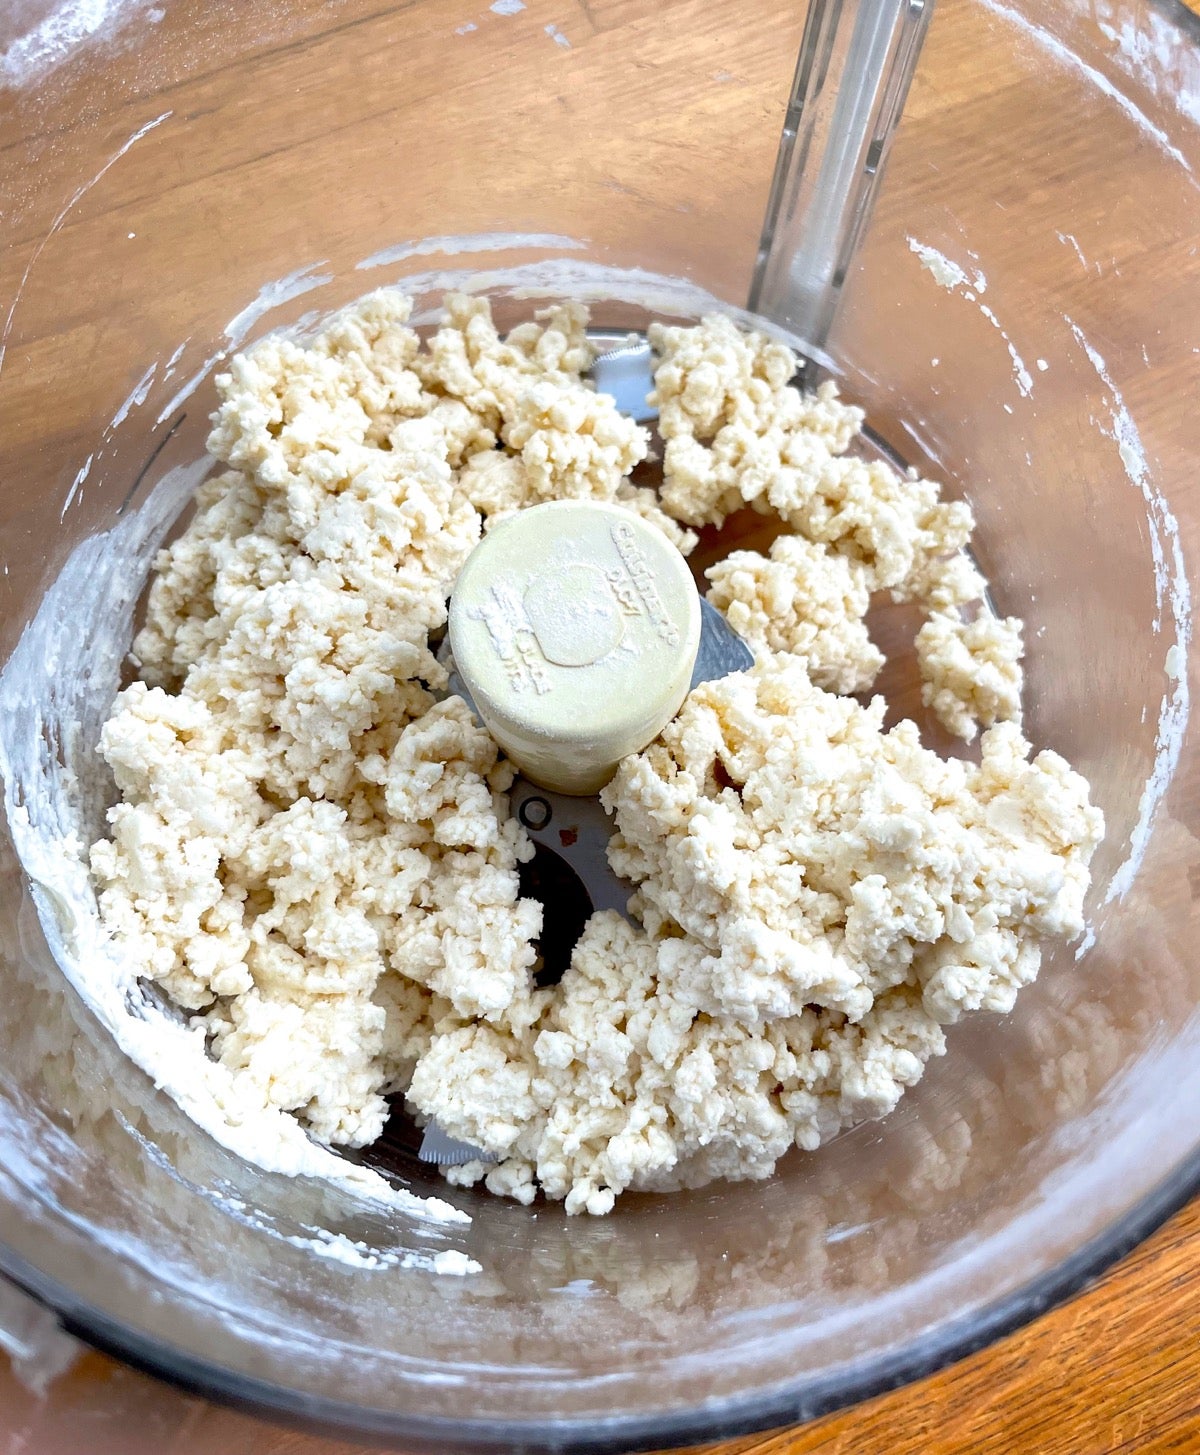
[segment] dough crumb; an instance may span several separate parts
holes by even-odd
[[[1023,655],[1022,624],[1017,618],[998,619],[984,614],[969,622],[937,611],[923,626],[915,639],[922,682],[922,701],[932,709],[948,731],[970,742],[976,736],[977,724],[987,727],[999,721],[1020,722],[1022,673],[1020,662]]]
[[[710,585],[708,600],[725,615],[730,625],[757,652],[791,653],[803,659],[814,683],[830,691],[847,694],[869,689],[883,663],[883,655],[870,641],[864,621],[870,599],[867,572],[862,563],[828,551],[799,536],[779,536],[766,556],[752,551],[735,551],[705,572]]]
[[[663,501],[665,510],[690,526],[721,525],[727,516],[746,503],[762,507],[774,482],[813,470],[814,464],[845,452],[861,426],[862,411],[841,402],[831,381],[809,395],[789,386],[798,366],[795,354],[758,332],[744,333],[725,317],[711,314],[694,328],[652,325],[648,336],[659,357],[650,402],[659,406],[659,432],[665,442]]]

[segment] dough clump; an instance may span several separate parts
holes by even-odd
[[[668,1189],[723,1178],[763,1178],[792,1145],[811,1150],[842,1129],[889,1111],[945,1043],[942,1028],[971,1010],[1009,1011],[1020,988],[1036,976],[1045,942],[1081,932],[1089,860],[1104,828],[1083,780],[1053,751],[1034,756],[1014,724],[1001,724],[984,734],[980,764],[942,759],[921,745],[913,723],[882,732],[883,700],[867,707],[814,686],[798,659],[767,655],[753,669],[698,688],[655,745],[625,761],[601,796],[617,823],[609,853],[614,869],[636,885],[639,928],[610,913],[592,917],[557,994],[538,993],[536,1020],[461,1028],[435,1044],[417,1069],[411,1095],[452,1134],[503,1156],[497,1167],[470,1164],[451,1175],[529,1201],[539,1186],[574,1210],[605,1212],[625,1187]]]
[[[558,304],[501,336],[485,299],[449,294],[444,323],[423,342],[403,295],[384,289],[334,317],[310,343],[268,337],[221,374],[209,449],[222,468],[200,488],[187,529],[159,554],[134,655],[141,677],[119,694],[99,743],[120,795],[90,862],[107,932],[234,1075],[237,1105],[294,1116],[321,1143],[362,1147],[379,1137],[393,1097],[493,1157],[445,1173],[528,1203],[540,1190],[574,1212],[607,1213],[621,1192],[766,1176],[789,1147],[814,1148],[843,1128],[887,1112],[944,1046],[943,1028],[971,1009],[1005,1011],[1037,972],[1046,942],[1080,933],[1090,857],[1104,830],[1084,780],[1052,751],[1034,755],[1020,732],[1020,623],[984,611],[985,581],[963,550],[974,523],[965,504],[942,502],[936,485],[850,453],[863,419],[828,383],[810,394],[793,387],[797,359],[784,346],[714,315],[693,328],[651,327],[664,454],[661,492],[629,478],[650,453],[649,434],[590,386],[586,309]],[[624,762],[601,799],[615,822],[609,861],[631,886],[630,914],[594,913],[558,986],[538,986],[541,905],[521,893],[520,868],[534,848],[508,807],[513,771],[448,680],[433,650],[456,576],[485,529],[514,510],[561,497],[613,501],[657,524],[682,552],[743,505],[778,516],[785,530],[766,554],[736,550],[708,570],[709,599],[755,650],[754,669],[699,687],[657,741]],[[928,619],[916,640],[927,706],[965,740],[984,727],[978,764],[938,758],[908,721],[884,732],[882,700],[860,703],[884,661],[864,625],[873,593],[918,603]]]
[[[981,723],[1020,719],[1021,634],[987,625],[946,637],[960,608],[980,609],[987,583],[964,552],[975,525],[966,502],[942,502],[937,484],[894,469],[888,462],[846,453],[861,433],[862,411],[841,401],[832,380],[807,395],[792,386],[799,362],[790,349],[758,332],[742,332],[725,316],[710,315],[694,328],[651,326],[650,339],[660,354],[655,390],[665,448],[663,507],[689,526],[718,525],[743,506],[778,517],[792,532],[765,557],[742,551],[711,568],[709,598],[749,640],[805,656],[818,684],[839,692],[868,689],[883,658],[870,644],[863,621],[872,593],[888,592],[895,602],[915,601],[932,620],[917,661],[928,689],[923,698],[950,733],[971,741]]]

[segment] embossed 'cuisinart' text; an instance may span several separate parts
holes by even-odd
[[[671,619],[658,592],[652,570],[638,546],[633,528],[620,522],[611,527],[611,535],[643,607],[659,636],[671,646],[677,646],[680,640],[679,630]]]

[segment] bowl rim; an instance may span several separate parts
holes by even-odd
[[[504,1421],[426,1416],[352,1404],[271,1383],[148,1337],[91,1305],[81,1304],[70,1290],[0,1242],[0,1272],[55,1314],[65,1332],[136,1369],[183,1391],[256,1417],[332,1438],[368,1439],[408,1450],[483,1452],[512,1450],[586,1452],[590,1455],[614,1455],[708,1443],[810,1421],[910,1384],[985,1348],[1071,1298],[1136,1247],[1200,1192],[1200,1150],[1198,1146],[1164,1179],[1126,1213],[1055,1266],[971,1314],[946,1322],[915,1339],[901,1351],[857,1363],[835,1374],[805,1380],[765,1393],[724,1400],[719,1404],[641,1415]]]

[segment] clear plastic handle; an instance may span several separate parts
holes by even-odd
[[[804,342],[811,357],[821,357],[841,289],[871,207],[892,136],[900,116],[932,12],[933,0],[811,0],[774,174],[749,302],[750,309],[784,326]]]

